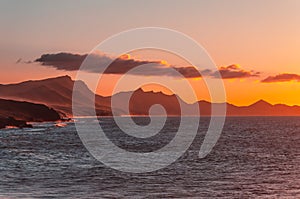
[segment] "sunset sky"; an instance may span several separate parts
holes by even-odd
[[[0,5],[0,22],[1,26],[0,49],[0,83],[4,84],[20,82],[31,79],[40,79],[64,75],[77,76],[74,68],[64,68],[52,64],[47,60],[35,61],[45,54],[50,54],[54,55],[61,52],[71,55],[84,55],[89,52],[103,40],[119,32],[134,28],[151,26],[169,28],[179,31],[191,37],[204,47],[218,67],[224,81],[228,102],[238,105],[248,105],[258,100],[263,99],[273,104],[280,103],[291,105],[300,105],[300,0],[264,0],[240,1],[236,0],[188,1],[145,1],[141,0],[131,1],[66,1],[31,1],[1,0]],[[129,53],[131,57],[121,57],[125,60],[159,62],[158,65],[166,65],[178,68],[188,67],[189,63],[175,56],[162,52],[138,51]],[[112,79],[117,79],[122,74],[107,74],[104,88],[97,90],[100,95],[108,95]],[[192,85],[199,85],[205,87],[201,78],[189,78]],[[210,100],[207,91],[197,93],[199,99]],[[132,82],[141,81],[144,77],[140,75],[131,75]],[[102,51],[105,60],[114,57]],[[132,90],[132,85],[123,85],[123,90]],[[186,101],[191,102],[188,96],[182,96]],[[208,76],[214,79],[213,70]],[[167,78],[177,78],[172,76]]]

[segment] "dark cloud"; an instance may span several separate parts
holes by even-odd
[[[38,62],[45,66],[50,66],[55,68],[59,70],[63,70],[70,71],[78,70],[80,66],[84,60],[87,56],[87,54],[81,55],[77,54],[65,53],[59,53],[55,54],[44,54],[39,58],[34,61],[37,62]]]
[[[259,72],[251,71],[247,71],[242,69],[239,65],[233,64],[225,67],[220,67],[219,70],[219,74],[221,75],[222,79],[229,79],[246,78],[253,77],[257,77],[261,74]],[[220,78],[219,77],[217,72],[213,72],[209,75],[216,78]]]
[[[104,67],[109,65],[106,69],[104,73],[107,74],[124,74],[138,66],[142,65],[147,64],[143,71],[136,71],[131,73],[134,75],[142,75],[165,76],[172,76],[176,77],[179,76],[177,72],[187,78],[201,77],[201,76],[198,70],[192,66],[186,67],[177,67],[166,65],[166,63],[161,61],[148,61],[131,59],[128,55],[124,55],[117,58],[113,58],[104,54],[98,54],[90,54],[87,60],[88,62],[87,66],[84,70],[95,73],[103,72]],[[78,70],[82,63],[88,55],[87,54],[79,55],[81,54],[63,53],[51,54],[44,54],[39,58],[34,61],[38,62],[45,66],[49,66],[54,68],[58,70],[73,71]]]
[[[201,76],[200,72],[194,67],[193,66],[190,66],[186,67],[177,67],[179,68],[174,67],[174,69],[180,73],[186,78],[200,78]]]
[[[263,83],[267,83],[282,82],[296,81],[300,82],[300,75],[296,74],[282,73],[284,74],[280,74],[275,76],[270,76],[260,81]]]
[[[201,73],[203,76],[210,76],[213,72],[213,71],[209,69],[204,69],[206,70],[202,70]]]
[[[67,53],[61,52],[63,53],[51,54],[44,54],[39,58],[34,61],[38,62],[45,66],[49,66],[54,68],[58,70],[73,71],[78,70],[85,59],[87,60],[84,70],[88,72],[96,73],[113,74],[124,74],[126,73],[134,75],[147,76],[163,76],[180,77],[180,74],[186,78],[199,78],[205,76],[219,78],[218,73],[224,79],[246,78],[259,76],[260,72],[251,71],[247,71],[242,69],[237,65],[233,64],[226,67],[219,68],[219,71],[213,71],[209,69],[204,70],[200,71],[193,66],[181,67],[176,67],[168,64],[164,61],[158,61],[138,60],[130,58],[130,56],[126,54],[116,58],[107,55],[103,53],[91,54],[77,54]],[[145,65],[142,70],[138,70],[130,71],[136,67],[141,65]],[[105,71],[103,71],[106,66],[108,66]]]

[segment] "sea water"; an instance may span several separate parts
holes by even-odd
[[[109,168],[91,156],[82,143],[76,131],[75,125],[71,123],[64,127],[58,127],[53,123],[47,123],[35,124],[33,129],[8,129],[0,130],[0,197],[11,198],[143,198],[158,198],[177,197],[212,198],[220,197],[229,198],[300,198],[300,117],[228,117],[226,121],[222,134],[216,145],[208,156],[202,159],[197,156],[209,123],[209,118],[201,119],[198,133],[193,143],[186,153],[170,166],[154,172],[139,174],[125,173]],[[123,133],[116,125],[113,118],[100,118],[99,123],[110,140],[119,147],[134,152],[150,152],[158,149],[169,143],[176,133],[181,118],[169,118],[163,130],[155,136],[145,139],[137,139]],[[135,118],[136,124],[145,125],[150,121],[148,117]]]

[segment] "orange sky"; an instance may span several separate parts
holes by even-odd
[[[300,75],[300,28],[299,24],[300,18],[299,10],[300,6],[300,1],[296,0],[283,1],[279,0],[270,0],[262,1],[258,0],[248,1],[221,0],[203,1],[171,1],[167,0],[159,3],[134,1],[130,5],[126,2],[101,1],[88,4],[81,2],[76,4],[65,1],[58,6],[55,2],[44,2],[32,1],[22,2],[6,1],[0,2],[0,22],[1,26],[0,49],[0,84],[14,83],[32,79],[40,79],[62,75],[69,75],[75,79],[76,72],[57,70],[50,67],[41,66],[37,63],[23,63],[39,58],[42,54],[49,53],[66,52],[83,54],[89,52],[102,41],[112,35],[132,28],[150,26],[170,28],[184,33],[193,38],[206,49],[218,67],[239,64],[243,70],[260,72],[260,76],[245,78],[224,80],[228,102],[238,105],[248,105],[262,98],[272,104],[283,103],[290,105],[300,105],[300,82],[296,81],[273,83],[260,83],[262,79],[284,73]],[[184,66],[189,65],[185,61],[168,54],[155,52],[130,52],[131,56],[137,59],[148,60],[164,60],[171,64],[178,66]],[[200,79],[190,81],[194,87],[198,87],[197,94],[199,99],[210,100],[204,81]],[[119,76],[107,75],[103,89],[97,90],[99,94],[107,95],[112,88],[111,81]],[[131,90],[133,86],[129,82],[121,86],[121,90]],[[189,103],[193,100],[183,92],[181,97]],[[142,81],[144,77],[132,77],[132,82]],[[21,58],[20,64],[15,62]],[[180,88],[180,80],[177,84]]]
[[[284,72],[274,68],[274,72],[268,71],[268,68],[260,68],[265,70],[259,70],[261,73],[260,77],[243,78],[235,79],[223,79],[224,83],[228,102],[237,105],[248,105],[260,99],[263,99],[273,104],[282,103],[290,105],[300,105],[300,83],[296,81],[273,83],[262,83],[259,81],[269,76]],[[24,81],[30,79],[39,79],[58,76],[61,75],[70,75],[74,80],[77,72],[61,71],[42,66],[37,63],[25,64],[27,63],[18,63],[20,64],[2,62],[1,65],[3,72],[3,68],[7,67],[7,71],[10,71],[8,76],[6,73],[1,73],[1,83],[14,83]],[[131,56],[137,59],[154,60],[163,60],[171,64],[175,64],[181,66],[187,66],[191,65],[184,60],[169,53],[159,51],[155,52],[145,50],[138,52],[132,52]],[[204,100],[211,101],[208,90],[206,87],[205,83],[202,79],[196,78],[198,79],[190,79],[190,83],[195,89],[199,100]],[[98,88],[97,93],[101,95],[109,95],[114,87],[113,80],[115,81],[122,76],[118,75],[105,75],[101,84],[101,87]],[[131,84],[130,80],[115,92],[132,90],[134,89],[138,89]],[[190,103],[194,102],[190,97],[184,93],[179,94],[181,98]],[[151,87],[150,85],[142,87],[146,90],[151,90],[168,92],[156,87]],[[132,77],[133,81],[138,82],[143,82],[144,77]],[[173,81],[174,77],[165,77],[166,80]],[[252,70],[253,68],[245,66],[246,67],[240,66],[247,70]],[[180,80],[175,80],[178,82],[178,86],[180,86]],[[291,70],[292,73],[298,70]]]
[[[273,104],[284,103],[290,105],[300,105],[300,83],[295,81],[276,83],[262,83],[259,81],[274,73],[272,73],[261,71],[261,75],[257,77],[230,79],[223,79],[226,91],[227,99],[228,102],[236,105],[248,105],[257,101],[260,99],[264,99]],[[147,60],[152,58],[152,60],[159,60],[162,56],[166,62],[170,64],[175,64],[185,66],[191,65],[181,58],[172,54],[158,50],[147,50],[137,51],[131,52],[131,57],[138,59],[142,58]],[[195,90],[199,100],[204,100],[211,101],[208,88],[207,87],[204,80],[200,78],[191,78],[189,81]],[[97,90],[98,93],[102,95],[109,95],[115,85],[114,81],[117,82],[121,75],[105,75]],[[117,92],[137,89],[131,81],[125,82]],[[170,94],[170,91],[167,91],[163,88],[151,85],[147,85],[142,88],[146,90],[162,91],[167,94]],[[185,95],[185,91],[180,94],[181,98],[190,103],[194,102],[189,95]],[[168,81],[177,81],[180,87],[180,80],[172,77],[163,77]],[[134,77],[134,81],[143,83],[145,77]],[[244,70],[253,70],[249,67]]]

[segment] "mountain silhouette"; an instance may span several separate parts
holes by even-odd
[[[202,100],[192,104],[188,104],[175,94],[171,95],[167,95],[161,92],[145,91],[140,88],[134,91],[124,92],[118,93],[112,96],[107,97],[96,95],[88,88],[84,82],[80,81],[76,81],[76,85],[81,89],[77,90],[79,98],[75,103],[82,109],[81,115],[83,116],[92,115],[94,107],[88,107],[87,104],[91,104],[95,98],[96,114],[100,116],[108,116],[112,115],[111,101],[113,97],[114,104],[113,109],[116,114],[121,115],[148,115],[151,109],[151,114],[158,115],[165,113],[169,115],[195,115],[195,110],[199,107],[201,116],[207,116],[211,115],[211,108],[213,104],[216,107],[225,105],[221,103],[212,103]],[[69,76],[62,76],[58,77],[41,80],[28,81],[16,84],[0,85],[0,98],[6,99],[27,101],[30,102],[44,104],[51,108],[57,110],[60,114],[64,114],[68,116],[72,116],[72,99],[73,87],[75,83]],[[300,116],[300,106],[290,106],[282,104],[273,105],[263,100],[260,100],[248,106],[236,106],[232,104],[226,103],[227,108],[226,112],[228,116]],[[156,104],[160,104],[165,108],[164,113],[160,108],[149,109]],[[183,114],[181,110],[184,110]]]
[[[56,121],[61,119],[61,115],[53,109],[41,104],[37,104],[28,102],[24,102],[11,100],[0,99],[0,128],[4,128],[7,126],[28,127],[32,127],[25,122],[31,121],[30,122]]]
[[[72,116],[72,99],[73,87],[75,82],[68,76],[61,76],[59,77],[51,78],[40,80],[32,80],[14,84],[0,85],[0,98],[6,99],[19,100],[24,100],[28,102],[39,103],[44,104],[58,111],[58,112],[67,116]],[[86,107],[84,107],[88,100],[92,100],[95,96],[82,81],[76,81],[80,88],[79,90],[81,97],[82,101],[78,101],[77,103],[82,104],[82,110],[86,110]],[[102,104],[98,104],[97,101],[103,101],[101,96],[96,96],[96,106],[99,108],[98,111],[101,115],[109,114],[110,108],[102,106]],[[82,113],[82,115],[89,115],[89,111],[87,111]]]
[[[30,121],[34,122],[49,121],[54,121],[59,120],[62,118],[61,117],[58,112],[57,112],[53,109],[41,104],[37,104],[28,102],[17,101],[11,100],[0,99],[0,117],[12,117],[16,119]]]

